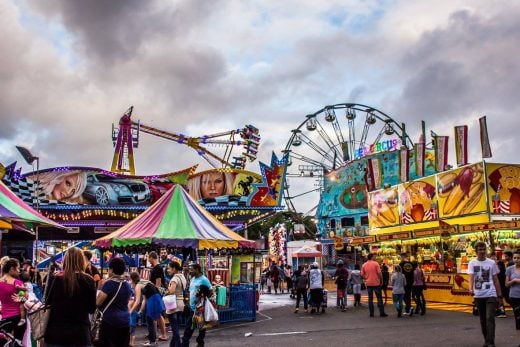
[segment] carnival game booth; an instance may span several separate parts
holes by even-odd
[[[471,304],[472,298],[469,293],[468,263],[476,256],[474,245],[477,241],[485,241],[489,246],[490,252],[494,252],[498,260],[504,251],[516,249],[519,244],[518,237],[520,230],[520,184],[520,165],[480,162],[369,193],[368,201],[370,228],[375,241],[371,246],[371,251],[377,254],[379,259],[386,262],[391,266],[400,263],[399,253],[408,252],[414,261],[421,265],[426,277],[428,289],[425,294],[427,300],[445,302]]]
[[[256,242],[248,240],[237,234],[220,222],[201,206],[179,185],[175,185],[155,203],[141,215],[126,225],[115,231],[94,241],[94,246],[105,250],[112,249],[118,251],[124,250],[141,251],[166,247],[172,251],[183,252],[189,250],[196,253],[203,270],[211,282],[215,281],[215,277],[218,273],[225,283],[226,293],[221,292],[218,301],[220,322],[226,322],[256,319],[256,289],[254,285],[233,285],[229,283],[229,265],[218,263],[219,256],[226,255],[227,259],[233,254],[244,253],[253,253],[256,247]],[[212,266],[216,259],[218,266]]]

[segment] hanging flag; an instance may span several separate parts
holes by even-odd
[[[492,154],[489,140],[488,135],[487,127],[486,116],[482,116],[484,117],[479,118],[480,128],[480,134],[482,153],[482,158],[491,158]]]
[[[399,154],[400,164],[400,178],[401,182],[407,182],[409,179],[409,158],[410,156],[409,151],[407,147],[402,147],[400,150]]]
[[[437,172],[445,171],[448,159],[448,144],[449,136],[437,136],[433,139],[435,139],[435,144],[434,148],[435,152],[435,167]]]
[[[425,146],[424,142],[419,142],[421,143],[416,143],[414,146],[414,152],[415,150],[414,156],[415,160],[416,174],[419,177],[424,177],[425,159]]]
[[[370,190],[379,189],[382,187],[382,173],[381,162],[379,158],[372,158],[367,160],[368,172],[368,186],[372,189]]]
[[[468,162],[467,149],[467,145],[468,125],[462,126],[455,126],[455,141],[456,155],[457,165],[460,166],[466,165]]]

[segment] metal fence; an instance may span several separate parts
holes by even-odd
[[[244,284],[242,285],[232,285],[228,288],[227,299],[228,306],[218,308],[219,322],[221,323],[225,323],[241,321],[256,321],[257,291],[257,286],[254,284]],[[186,317],[182,317],[179,323],[181,326],[185,326],[186,322]]]

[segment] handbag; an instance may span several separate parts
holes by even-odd
[[[103,315],[115,299],[121,288],[123,283],[123,281],[121,281],[117,291],[108,304],[101,312],[101,310],[97,308],[94,313],[91,320],[91,326],[90,330],[91,334],[91,339],[93,343],[98,343],[100,339],[100,330],[101,324],[103,317]]]
[[[50,305],[45,304],[36,299],[34,299],[24,304],[26,307],[28,314],[27,314],[30,324],[32,337],[37,341],[43,339],[46,332],[47,327],[50,316],[51,309]],[[45,303],[52,290],[55,280],[54,276],[49,289],[49,285],[50,275],[48,275],[44,293],[42,298]],[[46,292],[48,287],[50,292]]]
[[[163,296],[163,300],[166,310],[171,311],[171,310],[175,310],[177,307],[177,299],[175,294],[171,294]]]
[[[32,336],[36,341],[40,340],[44,337],[50,316],[51,309],[49,305],[43,305],[38,300],[39,307],[31,311],[28,311],[28,318],[30,322]]]

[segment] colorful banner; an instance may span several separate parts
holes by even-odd
[[[194,174],[196,166],[180,171],[161,175],[145,176],[129,176],[95,168],[75,167],[61,167],[44,170],[23,175],[9,175],[4,178],[6,185],[25,202],[49,209],[59,206],[64,207],[76,205],[118,207],[149,206],[158,200],[176,183],[186,186],[190,195],[202,205],[207,206],[239,207],[244,206],[280,206],[286,169],[286,158],[279,161],[274,155],[271,166],[260,163],[262,175],[249,171],[234,169],[214,169]]]
[[[482,158],[491,158],[492,154],[488,135],[486,116],[482,116],[484,117],[479,118],[480,130],[480,135],[482,154]]]
[[[399,207],[400,219],[402,224],[409,224],[427,221],[432,221],[438,219],[438,208],[435,185],[435,177],[430,176],[417,181],[403,184],[398,186],[399,196]]]
[[[488,190],[489,194],[490,210],[492,214],[520,214],[520,165],[494,164],[486,163],[486,168],[488,184],[490,188]]]
[[[409,161],[410,155],[408,148],[404,147],[400,149],[399,153],[400,181],[403,182],[407,182],[409,179],[409,171],[410,165]]]
[[[416,174],[419,178],[424,176],[425,162],[425,144],[423,143],[416,143],[414,146],[415,164],[416,170]]]
[[[397,187],[392,187],[390,188],[369,193],[368,198],[368,216],[370,228],[386,227],[396,225],[399,223],[398,212],[398,191]]]
[[[483,212],[487,211],[485,189],[483,163],[478,163],[442,173],[436,175],[437,183],[437,189],[440,218],[447,218]]]
[[[436,172],[440,172],[445,171],[448,160],[448,144],[449,136],[436,136],[434,139],[435,160],[435,164]]]
[[[372,158],[367,160],[367,161],[369,184],[370,189],[378,189],[382,187],[382,175],[381,162],[380,158]]]
[[[455,130],[455,137],[456,158],[458,166],[462,166],[467,164],[468,157],[467,153],[468,129],[468,125],[462,126],[455,126],[454,130]]]

